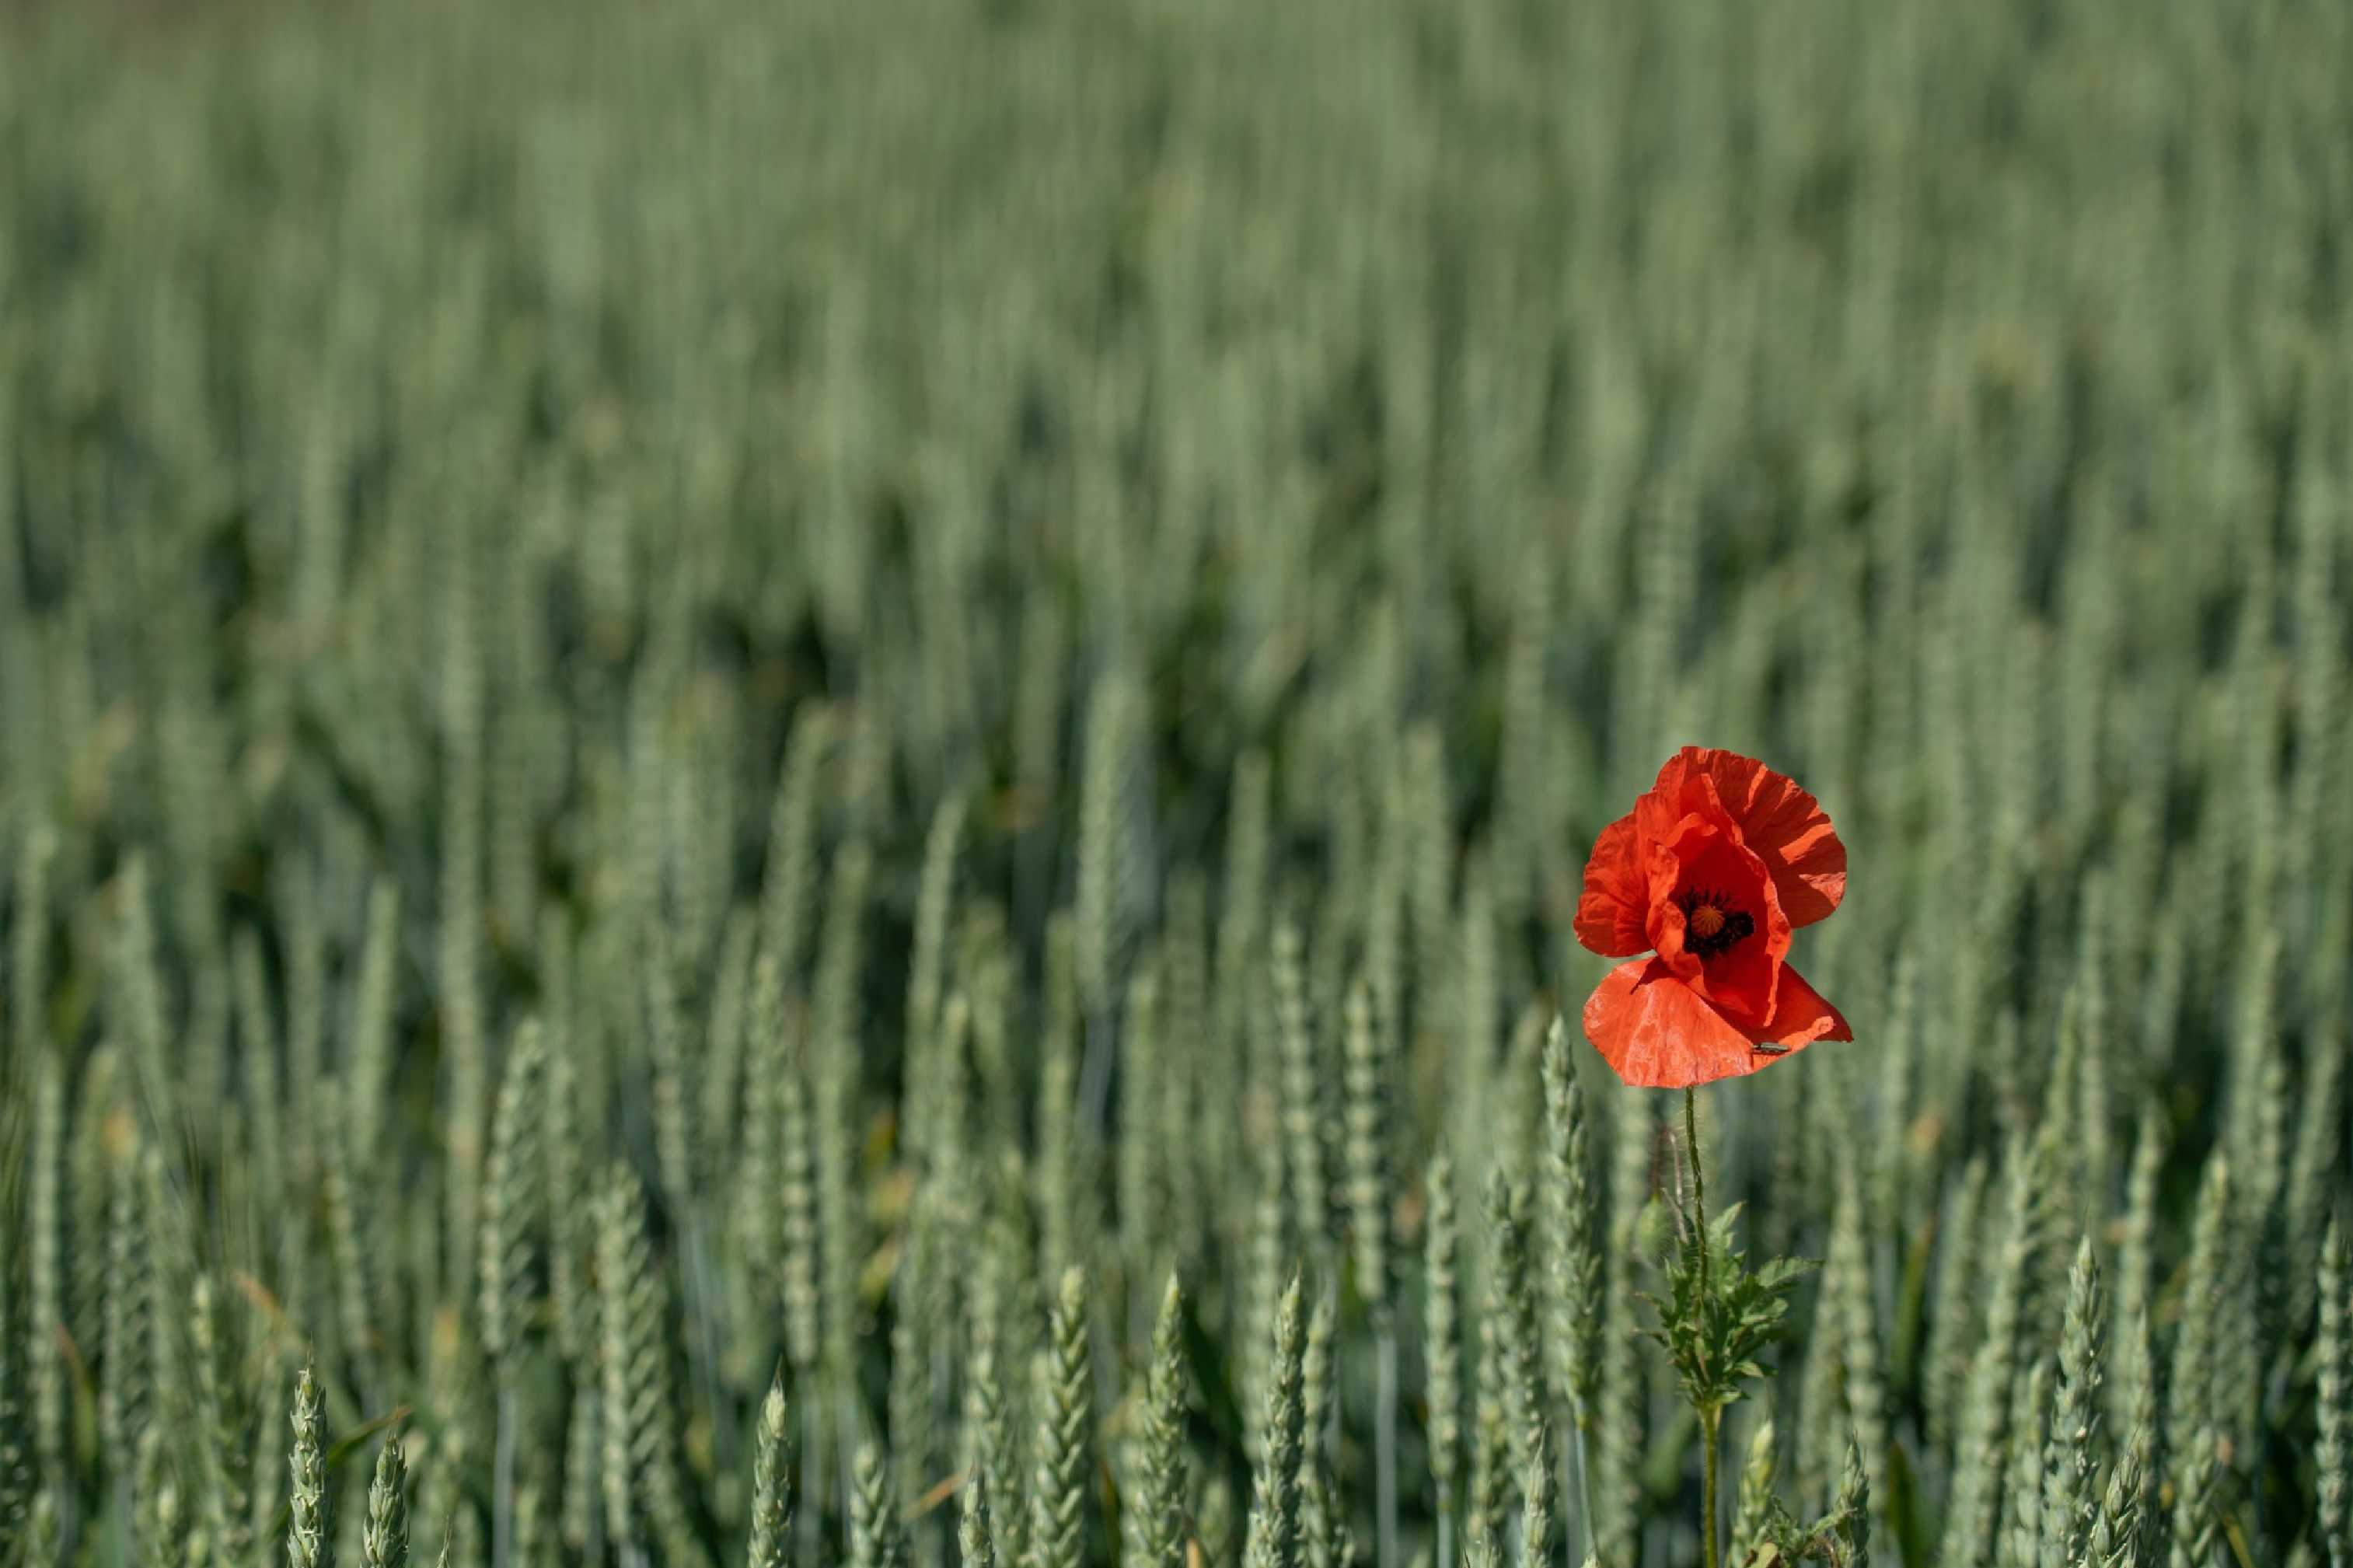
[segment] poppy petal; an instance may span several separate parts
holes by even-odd
[[[1706,776],[1747,846],[1760,857],[1774,883],[1778,902],[1794,928],[1826,918],[1842,898],[1846,877],[1846,853],[1820,801],[1789,778],[1752,758],[1719,748],[1685,747],[1661,770],[1659,789],[1697,773]]]
[[[1769,1027],[1759,1035],[1759,1044],[1778,1045],[1784,1054],[1795,1051],[1818,1039],[1842,1042],[1853,1039],[1849,1025],[1838,1010],[1810,985],[1793,968],[1784,965],[1780,972],[1777,1008]]]
[[[1624,1083],[1637,1087],[1684,1087],[1750,1072],[1770,1057],[1758,1057],[1748,1037],[1658,960],[1649,959],[1617,965],[1588,997],[1582,1012],[1585,1034]]]
[[[1648,951],[1652,945],[1645,930],[1648,875],[1639,853],[1634,816],[1630,813],[1604,828],[1588,862],[1573,928],[1580,944],[1604,957],[1626,957]]]
[[[1820,1039],[1852,1039],[1844,1019],[1792,969],[1783,969],[1779,1010],[1770,1027],[1757,1034],[1740,1028],[1655,959],[1617,965],[1588,999],[1582,1014],[1586,1035],[1626,1085],[1641,1087],[1684,1087],[1751,1073]]]

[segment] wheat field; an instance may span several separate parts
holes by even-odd
[[[2324,0],[915,0],[126,5],[0,7],[0,1568],[2353,1568],[2347,1054],[2353,937],[2353,11]],[[1688,1097],[1620,1084],[1581,1025],[1608,966],[1574,930],[1589,851],[1685,744],[1753,755],[1811,790],[1846,845],[1845,902],[1789,951],[1852,1029]]]

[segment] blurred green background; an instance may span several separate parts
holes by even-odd
[[[1303,1259],[1338,1303],[1340,1508],[1375,1536],[1379,1396],[1364,1357],[1388,1292],[1340,1240],[1383,1215],[1407,1304],[1403,1542],[1427,1545],[1422,1171],[1449,1142],[1484,1278],[1477,1196],[1491,1167],[1533,1170],[1539,1027],[1603,966],[1569,933],[1586,851],[1685,743],[1750,752],[1821,800],[1851,851],[1838,917],[1801,938],[1798,961],[1857,1036],[1709,1092],[1723,1187],[1761,1252],[1865,1237],[1752,1410],[1775,1414],[1792,1505],[1819,1510],[1867,1404],[1881,1551],[1925,1564],[2042,1552],[2033,1368],[2060,1344],[2065,1274],[2080,1235],[2111,1274],[2104,1476],[2144,1385],[2159,1426],[2147,1547],[2179,1563],[2290,1562],[2344,1550],[2315,1342],[2320,1232],[2345,1195],[2353,9],[2318,0],[871,0],[860,4],[19,5],[0,16],[0,846],[15,867],[1,1117],[21,1476],[83,1562],[133,1562],[154,1490],[138,1434],[204,1418],[201,1379],[103,1419],[109,1384],[224,1357],[218,1448],[280,1442],[291,1365],[315,1349],[332,1427],[410,1407],[420,1484],[486,1562],[501,1492],[475,1272],[495,1095],[527,1014],[565,1061],[556,1186],[524,1209],[524,1297],[563,1305],[591,1240],[563,1212],[612,1160],[647,1183],[691,1534],[731,1555],[743,1537],[752,1425],[796,1245],[823,1255],[823,1364],[794,1362],[805,1447],[884,1435],[912,1499],[965,1461],[957,1428],[979,1333],[952,1287],[975,1268],[1033,1342],[1060,1266],[1085,1262],[1097,1319],[1104,1484],[1089,1492],[1090,1562],[1118,1551],[1124,1404],[1161,1278],[1193,1300],[1197,1543],[1238,1559],[1271,1260]],[[1593,1433],[1605,1561],[1687,1562],[1697,1484],[1670,1387],[1633,1340],[1641,1270],[1627,1244],[1671,1159],[1638,1096],[1578,1048],[1609,1250],[1610,1429]],[[171,1215],[142,1267],[253,1317],[237,1349],[105,1350],[111,1238]],[[603,1363],[538,1316],[522,1364],[524,1466],[542,1461],[546,1550],[590,1546],[563,1457]],[[763,1084],[815,1094],[816,1240],[768,1225],[779,1113]],[[1366,976],[1382,1112],[1371,1154],[1351,1146],[1345,999]],[[1270,1002],[1271,932],[1293,923],[1310,1022],[1294,1061]],[[1977,1281],[2015,1233],[2023,1305],[1989,1344]],[[813,1567],[845,1535],[844,1464],[817,1463]],[[154,1460],[185,1500],[228,1485],[195,1457]],[[2232,1172],[2193,1259],[2195,1197],[2211,1154]],[[797,789],[786,753],[797,722],[825,715]],[[916,1527],[925,1563],[948,1552],[952,1505]],[[239,1482],[266,1527],[284,1468]],[[2002,1220],[2003,1184],[2031,1172],[2032,1215]],[[943,991],[968,1004],[969,1041],[939,1027]]]

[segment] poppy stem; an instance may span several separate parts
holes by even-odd
[[[1704,1316],[1708,1303],[1711,1243],[1706,1227],[1703,1163],[1697,1130],[1695,1089],[1687,1086],[1684,1091],[1685,1137],[1693,1183],[1693,1240],[1698,1254],[1698,1310]],[[1698,1410],[1704,1449],[1704,1537],[1705,1568],[1719,1568],[1717,1523],[1718,1507],[1718,1434],[1722,1406],[1709,1402]]]
[[[1698,1251],[1698,1276],[1701,1299],[1705,1300],[1708,1290],[1709,1247],[1704,1206],[1704,1186],[1701,1153],[1697,1132],[1695,1088],[1687,1086],[1684,1091],[1685,1136],[1692,1174],[1694,1197],[1693,1233]]]
[[[1718,1568],[1718,1457],[1721,1408],[1712,1404],[1702,1411],[1701,1427],[1704,1445],[1704,1492],[1705,1562],[1706,1568]]]

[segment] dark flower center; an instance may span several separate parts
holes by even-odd
[[[1728,895],[1718,890],[1694,886],[1677,895],[1674,901],[1685,916],[1684,948],[1704,961],[1721,955],[1755,931],[1751,915],[1732,906]]]

